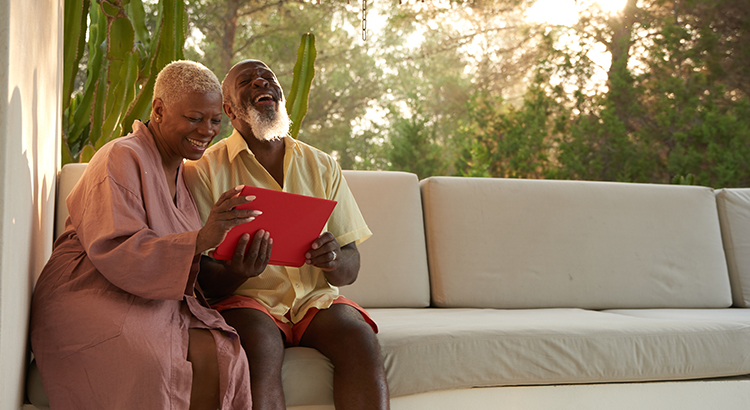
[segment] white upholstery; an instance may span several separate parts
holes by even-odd
[[[414,174],[397,172],[349,171],[343,172],[374,236],[359,246],[362,267],[356,284],[342,288],[341,293],[366,307],[381,329],[379,335],[394,409],[446,410],[457,408],[600,409],[696,410],[712,407],[733,410],[750,408],[750,379],[715,380],[710,378],[750,374],[750,309],[726,309],[732,302],[741,307],[750,301],[750,190],[721,190],[715,195],[710,188],[637,184],[435,177],[419,182]],[[300,410],[332,410],[333,366],[314,348],[288,348],[281,373],[288,406]],[[79,178],[86,164],[64,166],[60,174],[56,235],[60,234],[67,212],[63,200]],[[27,392],[31,401],[43,409],[46,401],[35,366],[30,367]],[[748,287],[730,292],[730,285]],[[701,378],[708,381],[674,381]]]
[[[578,309],[541,309],[521,310],[428,308],[424,309],[369,309],[370,313],[380,325],[379,335],[392,398],[432,391],[493,386],[619,382],[705,378],[750,373],[750,325],[731,321],[709,321],[700,319],[643,317]],[[332,369],[325,357],[313,349],[294,348],[284,364],[284,380],[288,406],[331,404]]]
[[[603,311],[609,313],[646,318],[674,320],[700,320],[712,322],[735,322],[750,326],[750,309],[738,308],[731,308],[727,309],[616,309]]]
[[[65,200],[82,175],[86,168],[87,163],[73,163],[64,165],[59,174],[57,189],[58,188],[56,206],[55,226],[54,237],[56,238],[63,233],[65,226],[65,222],[69,214]]]
[[[562,385],[515,386],[446,390],[393,398],[391,402],[391,410],[453,410],[476,409],[499,410],[705,410],[713,409],[728,410],[750,410],[750,378],[744,377],[718,379],[672,382],[628,383]],[[298,406],[288,407],[289,410],[335,410],[333,404],[320,406]]]
[[[363,215],[373,235],[358,246],[361,257],[361,270],[355,283],[340,289],[342,294],[364,307],[427,307],[430,302],[430,290],[419,183],[415,174],[399,172],[363,171],[344,171],[344,175]]]
[[[734,305],[740,307],[750,307],[750,189],[723,189],[716,192],[717,206],[721,223],[723,243],[726,256],[732,289]]]
[[[727,307],[732,303],[713,190],[703,187],[571,181],[431,177],[421,182],[433,301],[439,307],[537,308],[574,307],[597,309],[618,308],[686,308]]]

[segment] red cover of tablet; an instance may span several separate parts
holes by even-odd
[[[245,186],[240,194],[244,196],[251,195],[256,196],[255,200],[237,209],[257,209],[263,212],[252,221],[238,226],[229,231],[225,239],[214,251],[214,258],[224,260],[231,260],[240,237],[244,233],[249,233],[251,240],[257,230],[262,229],[269,232],[273,242],[271,257],[269,264],[276,265],[299,267],[305,263],[305,254],[310,248],[313,241],[319,237],[336,204],[336,201],[249,186]]]

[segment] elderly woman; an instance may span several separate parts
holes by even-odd
[[[258,212],[234,210],[235,206],[252,201],[252,197],[239,197],[239,187],[227,191],[215,204],[204,228],[192,197],[183,180],[183,159],[199,159],[219,130],[222,113],[221,84],[210,70],[196,62],[178,61],[167,65],[157,77],[150,123],[134,122],[132,133],[108,143],[98,151],[66,201],[70,213],[64,233],[56,240],[54,251],[36,284],[32,305],[31,343],[52,409],[251,409],[251,401],[248,365],[235,331],[214,311],[206,307],[195,283],[202,252],[217,246],[233,226],[250,221]],[[255,248],[251,260],[233,261],[237,270],[250,265],[259,270],[270,255],[270,244],[263,238],[254,238],[250,246]]]

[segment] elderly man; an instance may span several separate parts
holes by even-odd
[[[199,282],[214,306],[238,332],[250,365],[253,409],[285,409],[281,372],[285,346],[303,346],[315,348],[330,359],[334,366],[334,401],[337,409],[389,409],[389,397],[384,368],[376,335],[377,327],[366,312],[355,303],[339,295],[337,287],[353,283],[357,278],[360,262],[356,244],[366,239],[371,234],[342,175],[340,168],[332,157],[288,135],[289,119],[285,109],[283,93],[274,73],[262,61],[246,60],[235,65],[223,80],[224,110],[235,130],[231,136],[210,148],[200,160],[186,164],[185,178],[196,200],[201,216],[204,220],[220,194],[237,185],[248,185],[334,200],[338,202],[327,224],[327,231],[314,241],[306,256],[306,264],[300,268],[266,265],[272,239],[268,232],[259,231],[252,239],[246,234],[240,239],[236,252],[245,260],[257,254],[255,266],[249,266],[245,275],[214,275],[215,269],[208,269],[199,275]],[[258,267],[265,268],[257,275]]]

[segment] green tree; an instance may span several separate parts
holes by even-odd
[[[464,143],[463,156],[458,159],[457,167],[461,175],[470,176],[516,178],[543,178],[548,174],[550,165],[549,156],[555,131],[551,110],[556,108],[554,102],[538,85],[532,84],[523,99],[523,105],[517,107],[505,101],[502,97],[483,91],[475,94],[469,104],[471,120],[461,128],[460,135]]]
[[[435,175],[445,175],[447,164],[443,154],[444,150],[436,140],[437,130],[435,124],[431,122],[430,116],[425,116],[421,108],[417,105],[410,116],[406,118],[394,114],[399,112],[394,108],[389,111],[393,116],[390,127],[390,148],[387,155],[389,163],[388,169],[411,172],[417,174],[420,179]]]
[[[439,148],[445,158],[455,158],[457,151],[453,138],[460,123],[467,120],[466,101],[476,88],[501,89],[512,87],[520,94],[524,83],[515,78],[530,67],[533,60],[525,50],[534,37],[521,22],[524,7],[534,2],[530,0],[498,0],[487,2],[453,2],[448,5],[412,4],[392,4],[378,10],[383,16],[384,26],[371,29],[366,42],[361,39],[361,14],[356,3],[349,5],[342,1],[321,2],[297,1],[260,2],[247,0],[199,0],[191,3],[191,25],[205,36],[196,49],[187,51],[188,56],[203,62],[222,76],[231,64],[244,58],[256,58],[267,62],[277,74],[284,88],[288,89],[290,77],[291,47],[303,32],[315,33],[317,41],[316,77],[311,90],[308,114],[300,132],[300,139],[335,155],[343,166],[360,169],[388,168],[388,150],[392,148],[391,138],[396,136],[396,121],[412,121],[409,107],[420,106],[433,131],[434,148]],[[376,13],[370,11],[370,28]],[[466,27],[456,26],[459,19]],[[398,112],[388,112],[392,106]]]
[[[359,15],[356,8],[340,1],[330,1],[317,4],[304,1],[287,1],[265,2],[245,0],[200,0],[191,3],[191,25],[205,36],[196,49],[191,49],[186,52],[189,57],[204,63],[222,78],[231,66],[242,59],[251,58],[264,61],[274,70],[284,90],[289,93],[292,82],[296,49],[300,36],[308,32],[315,35],[317,52],[315,67],[316,73],[310,94],[307,114],[298,138],[334,155],[342,162],[354,163],[363,157],[362,142],[353,138],[353,124],[366,113],[369,102],[381,94],[384,86],[380,82],[382,75],[367,47],[358,37]],[[232,131],[228,122],[222,129],[224,137]]]
[[[622,14],[611,16],[592,9],[575,27],[553,29],[546,37],[547,50],[538,62],[538,71],[545,75],[536,77],[529,90],[533,93],[542,90],[547,99],[550,121],[538,130],[553,141],[545,176],[555,178],[668,183],[678,176],[694,175],[696,183],[717,187],[748,185],[750,150],[747,83],[743,80],[748,54],[739,38],[748,38],[749,5],[730,0],[712,2],[704,0],[676,1],[656,0],[639,3],[629,0]],[[612,55],[612,64],[606,72],[606,88],[592,90],[589,85],[597,70],[588,55],[598,43]],[[514,118],[528,110],[514,111],[502,104],[496,111],[497,123],[509,124],[503,138],[528,129],[528,122],[513,122]],[[485,157],[487,169],[504,167],[503,175],[513,175],[526,168],[508,159],[515,156],[526,157],[525,153],[518,148],[502,157]],[[473,158],[465,148],[464,155],[475,163],[481,162],[475,149]],[[572,36],[580,40],[574,44],[558,40]]]

